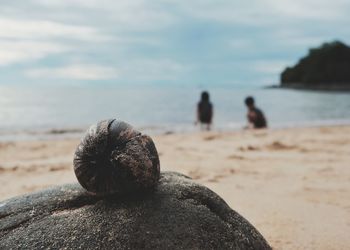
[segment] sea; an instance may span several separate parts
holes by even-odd
[[[201,91],[205,90],[209,92],[214,108],[213,130],[220,131],[241,130],[246,124],[246,109],[244,102],[245,96],[254,96],[256,104],[265,114],[270,128],[275,129],[291,127],[334,125],[350,124],[350,92],[335,92],[296,90],[273,88],[267,88],[260,86],[237,84],[221,86],[180,85],[100,85],[96,84],[73,86],[52,86],[48,85],[39,86],[7,85],[0,85],[0,141],[43,139],[50,139],[54,137],[80,137],[89,126],[100,120],[114,118],[128,122],[138,129],[151,134],[184,132],[185,133],[200,130],[194,124],[197,103],[199,99]]]

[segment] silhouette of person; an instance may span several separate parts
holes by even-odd
[[[199,122],[201,126],[201,130],[202,129],[210,130],[211,128],[213,113],[213,106],[211,102],[210,101],[209,93],[207,91],[203,91],[201,94],[201,98],[197,105],[197,117],[196,124]]]
[[[263,113],[260,109],[255,106],[255,102],[253,97],[249,96],[245,99],[245,103],[248,109],[247,117],[248,121],[248,127],[246,128],[252,128],[257,129],[266,128],[267,126],[267,122],[265,117]]]

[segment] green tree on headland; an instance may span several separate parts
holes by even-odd
[[[338,41],[326,43],[321,46],[322,47],[310,49],[309,54],[303,58],[293,67],[289,67],[284,70],[281,75],[281,86],[284,87],[323,88],[337,89],[338,88],[342,89],[346,87],[350,89],[350,47],[343,43]]]

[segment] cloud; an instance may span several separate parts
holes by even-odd
[[[55,22],[43,20],[27,20],[4,18],[0,18],[0,66],[10,65],[16,63],[32,62],[46,57],[50,55],[57,54],[81,48],[81,44],[78,45],[73,42],[96,43],[104,42],[110,39],[108,36],[102,35],[93,28],[84,26],[62,24]]]
[[[137,60],[129,61],[114,67],[95,64],[84,64],[78,63],[57,67],[53,67],[31,68],[24,71],[24,73],[27,77],[34,78],[66,79],[83,80],[104,80],[117,79],[124,82],[154,81],[165,80],[174,80],[188,69],[181,64],[167,59],[145,59],[143,60]]]
[[[269,75],[277,75],[281,73],[288,64],[289,63],[288,61],[272,60],[266,60],[262,61],[256,61],[252,63],[251,64],[251,68],[256,72],[263,73]]]
[[[99,65],[89,64],[79,64],[81,65],[75,64],[77,65],[70,65],[61,67],[53,68],[47,68],[29,69],[24,72],[28,77],[35,78],[61,78],[65,79],[86,80],[103,80],[117,78],[118,74],[117,70],[112,67],[108,67]]]
[[[228,41],[229,48],[237,50],[242,50],[253,49],[256,45],[252,39],[242,38],[235,38]]]
[[[29,7],[36,17],[43,19],[52,20],[62,22],[83,22],[90,25],[94,25],[98,26],[102,29],[112,29],[122,31],[148,31],[161,29],[174,23],[176,19],[171,9],[164,8],[161,1],[133,0],[128,1],[124,0],[119,1],[105,0],[61,0],[27,0],[30,1]],[[14,0],[17,3],[12,3],[12,6],[5,6],[8,10],[5,14],[9,12],[24,16],[28,16],[28,5],[24,8],[22,2]]]
[[[109,38],[100,34],[93,28],[85,26],[71,25],[64,24],[56,22],[43,20],[27,20],[4,18],[0,18],[0,38],[13,39],[31,39],[29,40],[42,39],[56,38],[72,39],[90,41],[99,41],[104,40]]]
[[[190,70],[190,66],[188,64],[186,67],[180,63],[169,59],[145,59],[141,60],[134,60],[129,62],[125,65],[121,65],[120,68],[121,72],[121,76],[135,80],[141,80],[145,81],[154,80],[173,80],[177,78],[177,77],[185,72]]]
[[[316,21],[325,22],[343,20],[347,20],[350,2],[346,0],[335,0],[331,1],[327,0],[263,0],[238,1],[218,0],[217,1],[207,0],[178,1],[174,0],[167,0],[171,2],[189,16],[199,19],[237,25],[244,25],[261,27],[264,26],[310,21]]]
[[[43,58],[48,55],[60,53],[65,52],[71,49],[70,46],[52,42],[25,41],[6,41],[0,40],[0,66],[4,66],[16,63],[20,63],[29,62]]]
[[[277,1],[273,0],[265,0],[268,7],[272,9],[272,11],[279,15],[281,17],[290,18],[294,18],[310,20],[319,20],[323,21],[336,20],[347,16],[347,11],[344,7],[350,8],[350,3],[343,0],[335,0],[331,1],[325,0],[281,0]]]

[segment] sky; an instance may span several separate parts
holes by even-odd
[[[337,40],[350,44],[350,34],[348,26],[350,22],[350,0],[251,0],[247,1],[225,0],[117,0],[30,0],[22,1],[16,0],[6,1],[0,0],[2,4],[0,10],[0,84],[42,84],[46,85],[65,84],[71,85],[88,84],[113,84],[117,85],[144,84],[159,84],[163,85],[176,84],[230,85],[249,84],[265,85],[278,83],[280,74],[286,66],[293,66],[301,57],[306,55],[309,48],[318,46],[325,42]]]

